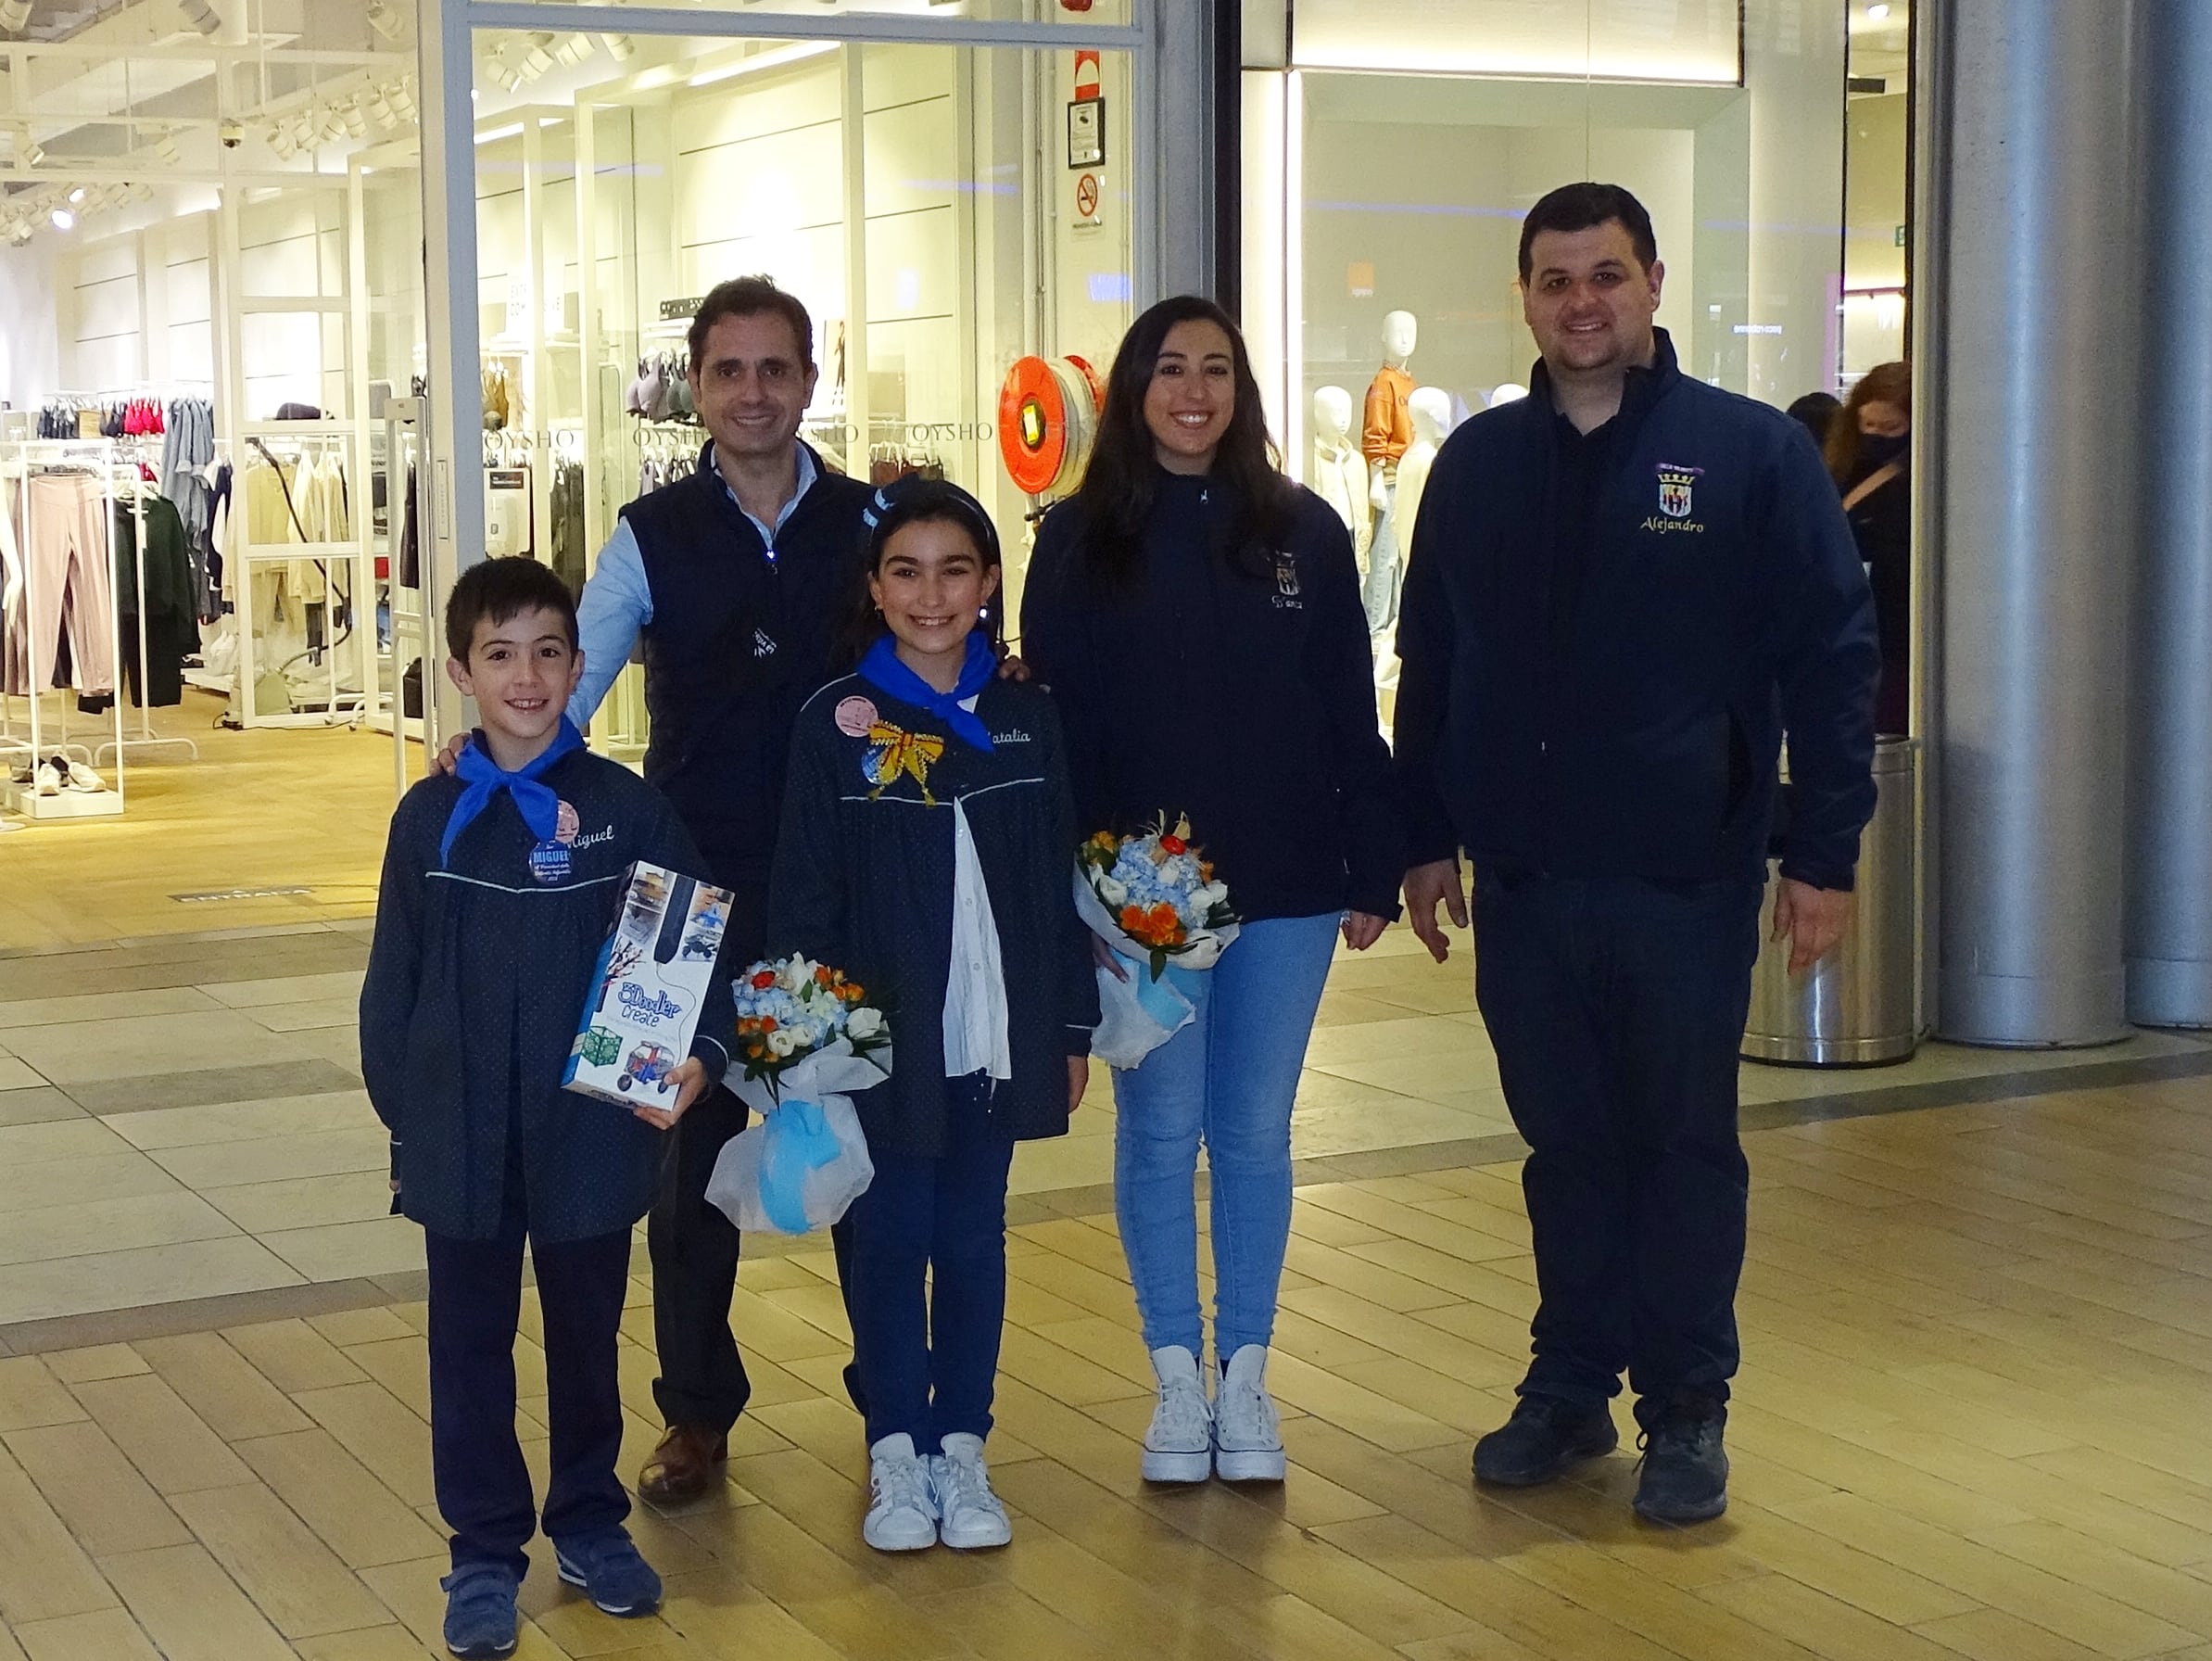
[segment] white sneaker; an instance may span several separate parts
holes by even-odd
[[[1004,1506],[992,1491],[982,1453],[982,1439],[968,1433],[957,1433],[942,1438],[943,1452],[929,1460],[931,1491],[942,1519],[939,1537],[945,1545],[961,1551],[1005,1546],[1011,1540],[1010,1524]]]
[[[61,775],[50,761],[38,764],[34,774],[36,793],[40,796],[58,796],[61,787]]]
[[[871,1447],[871,1504],[864,1522],[864,1541],[873,1548],[886,1553],[925,1550],[938,1542],[938,1509],[932,1497],[929,1472],[907,1434],[900,1433],[884,1438]]]
[[[107,789],[106,783],[100,775],[85,765],[68,758],[57,757],[57,763],[66,760],[66,785],[70,789],[86,792],[96,792]]]
[[[1215,1401],[1215,1473],[1225,1481],[1279,1482],[1284,1479],[1287,1463],[1280,1435],[1278,1412],[1263,1382],[1269,1350],[1262,1345],[1245,1345],[1233,1353],[1223,1373]]]
[[[1189,1349],[1169,1345],[1150,1352],[1159,1388],[1159,1399],[1145,1436],[1141,1475],[1146,1481],[1174,1483],[1204,1482],[1212,1472],[1213,1420],[1199,1378],[1196,1358]]]

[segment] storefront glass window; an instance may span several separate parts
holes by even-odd
[[[1905,358],[1908,194],[1910,171],[1908,110],[1908,5],[1899,0],[1886,6],[1854,4],[1851,12],[1846,188],[1842,379],[1849,384],[1877,364]]]
[[[1010,480],[999,442],[1001,384],[1022,357],[1082,357],[1104,372],[1132,313],[1130,148],[1112,123],[1071,167],[1068,111],[1078,93],[1126,111],[1131,89],[1127,54],[905,44],[638,37],[617,73],[577,86],[559,104],[479,97],[476,109],[477,317],[486,399],[487,552],[534,552],[582,578],[626,501],[696,464],[705,440],[683,387],[689,323],[702,296],[727,277],[765,273],[806,303],[820,380],[802,434],[837,468],[883,483],[914,470],[942,475],[980,495],[1000,526],[1017,605],[1031,500]],[[633,669],[594,732],[620,748],[644,741],[644,716]],[[530,37],[479,32],[479,68],[512,56]]]
[[[1131,0],[955,0],[952,5],[943,0],[691,0],[695,8],[702,12],[741,13],[750,19],[782,16],[817,19],[838,18],[904,19],[940,25],[957,22],[1005,23],[1128,24]],[[549,4],[573,5],[575,0],[544,0]]]

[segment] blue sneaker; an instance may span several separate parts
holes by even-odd
[[[558,1574],[562,1580],[584,1589],[597,1608],[615,1617],[629,1618],[651,1615],[659,1606],[664,1591],[660,1577],[643,1559],[626,1531],[617,1526],[597,1533],[554,1542]]]
[[[456,1569],[440,1582],[449,1596],[443,1633],[449,1654],[465,1661],[498,1661],[516,1649],[518,1622],[516,1604],[518,1581],[504,1566],[477,1564]]]

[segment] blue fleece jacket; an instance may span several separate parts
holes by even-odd
[[[1860,833],[1874,808],[1872,704],[1879,667],[1871,593],[1835,488],[1803,429],[1780,412],[1682,375],[1663,330],[1652,367],[1631,372],[1584,545],[1563,549],[1561,527],[1578,519],[1559,501],[1560,423],[1541,364],[1528,398],[1473,416],[1439,449],[1414,528],[1398,637],[1402,668],[1394,739],[1413,862],[1467,851],[1478,867],[1509,875],[1624,876],[1675,883],[1762,875],[1775,818],[1777,751],[1788,733],[1793,800],[1780,845],[1783,873],[1825,889],[1850,888]]]

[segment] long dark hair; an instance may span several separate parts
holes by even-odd
[[[1290,488],[1280,470],[1280,456],[1266,429],[1260,394],[1240,331],[1226,311],[1202,296],[1181,295],[1162,300],[1139,316],[1125,336],[1110,370],[1099,432],[1081,483],[1072,499],[1080,504],[1085,528],[1083,546],[1087,568],[1111,587],[1127,587],[1142,559],[1142,537],[1154,502],[1159,468],[1143,407],[1166,336],[1179,323],[1201,320],[1218,326],[1230,341],[1235,404],[1212,463],[1211,475],[1227,483],[1239,517],[1227,550],[1236,565],[1256,575],[1270,569],[1260,557],[1289,517]]]
[[[837,659],[847,671],[858,664],[889,627],[873,602],[868,581],[878,573],[895,532],[915,523],[947,523],[966,531],[985,569],[1000,572],[1000,586],[983,608],[975,627],[984,631],[997,655],[1005,656],[1004,613],[1005,581],[999,536],[986,511],[976,498],[951,482],[913,475],[878,489],[864,514],[860,558],[856,560],[845,619],[839,635]]]

